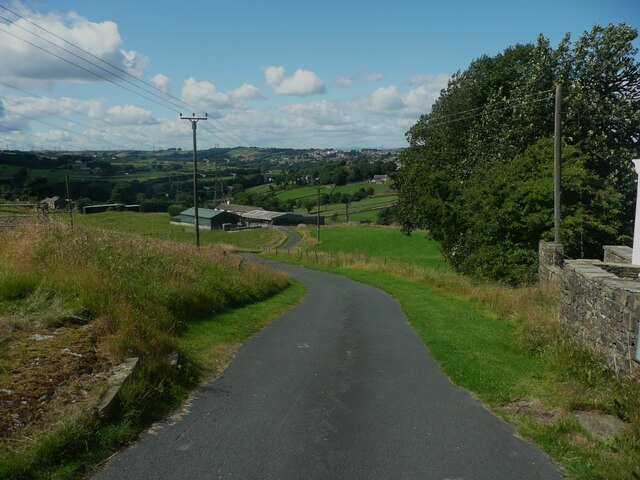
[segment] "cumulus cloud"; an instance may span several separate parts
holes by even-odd
[[[386,87],[382,87],[375,90],[371,96],[371,106],[374,111],[386,111],[402,109],[405,105],[402,99],[397,87],[393,85]]]
[[[22,85],[35,85],[50,84],[54,81],[99,81],[99,78],[19,39],[22,38],[49,51],[60,54],[60,50],[46,40],[69,49],[69,46],[54,36],[42,31],[37,31],[45,40],[29,34],[20,28],[35,31],[34,27],[27,20],[35,23],[56,35],[76,45],[103,60],[118,66],[133,75],[140,76],[148,62],[148,58],[138,52],[124,50],[117,24],[111,21],[93,22],[73,12],[62,14],[53,13],[41,14],[21,7],[21,15],[27,19],[19,19],[12,23],[0,21],[2,28],[16,36],[4,35],[0,45],[0,78],[16,81]],[[65,54],[72,61],[90,70],[97,70],[83,61]],[[92,58],[91,62],[100,62]]]
[[[447,87],[448,82],[452,75],[446,74],[441,73],[439,74],[415,74],[410,76],[409,80],[410,84],[427,86],[432,88],[436,88],[440,90]]]
[[[273,92],[278,95],[307,96],[326,92],[326,88],[324,82],[312,71],[300,69],[296,70],[293,76],[285,77],[285,71],[283,67],[270,66],[264,69],[265,79],[266,83],[272,88]]]
[[[198,106],[205,110],[230,107],[232,103],[230,96],[226,94],[219,92],[214,84],[208,81],[197,81],[193,76],[184,81],[182,89],[182,99],[187,103]]]
[[[320,101],[322,102],[301,103],[283,106],[279,109],[290,116],[300,119],[306,119],[318,125],[347,125],[354,121],[351,115],[337,104],[326,101]]]
[[[171,81],[166,75],[162,74],[158,74],[153,77],[150,80],[153,84],[165,93],[169,94]]]
[[[184,81],[182,89],[182,98],[185,102],[196,106],[205,111],[209,111],[211,117],[218,118],[220,113],[216,111],[220,109],[241,108],[246,108],[246,101],[249,100],[263,98],[258,89],[251,84],[245,83],[229,92],[220,92],[214,84],[208,81],[199,81],[192,77]]]
[[[381,80],[384,76],[385,75],[381,72],[376,72],[363,76],[363,80],[368,82],[375,83]]]
[[[439,91],[433,89],[426,86],[420,86],[404,94],[402,98],[405,104],[410,107],[413,107],[423,112],[427,112],[439,96]]]
[[[232,90],[229,94],[234,98],[247,100],[251,99],[255,99],[264,98],[256,87],[248,83],[244,83],[244,84],[237,88]]]
[[[119,125],[146,125],[157,124],[158,122],[153,116],[150,111],[144,109],[130,104],[126,104],[122,105],[117,105],[112,107],[107,110],[106,120],[110,121]]]
[[[352,78],[346,77],[341,77],[336,80],[336,82],[339,86],[346,87],[350,87],[354,84],[354,80]]]
[[[403,102],[413,111],[422,113],[430,111],[431,107],[439,96],[442,89],[446,88],[451,77],[449,74],[416,74],[409,77],[409,82],[417,86],[402,96]]]

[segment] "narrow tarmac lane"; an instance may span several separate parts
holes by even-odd
[[[556,467],[534,446],[516,437],[513,429],[480,405],[467,392],[452,384],[442,373],[402,313],[397,303],[382,291],[331,274],[278,264],[279,268],[306,285],[309,292],[302,303],[247,341],[222,377],[201,390],[178,421],[161,423],[146,434],[133,446],[114,458],[95,478],[100,479],[396,479],[562,479]]]

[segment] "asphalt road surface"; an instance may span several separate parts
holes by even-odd
[[[300,235],[296,232],[286,227],[277,227],[287,235],[287,240],[280,246],[277,248],[284,249],[289,249],[293,248],[298,244],[301,239]]]
[[[179,418],[159,423],[130,448],[113,458],[95,478],[100,479],[476,479],[562,479],[557,468],[537,448],[515,436],[515,430],[488,411],[462,389],[452,384],[442,373],[402,313],[397,303],[382,291],[331,274],[307,270],[296,266],[278,265],[309,288],[304,301],[246,342],[220,379],[201,389]]]

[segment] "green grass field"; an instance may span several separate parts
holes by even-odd
[[[438,242],[428,238],[424,232],[416,232],[411,236],[403,235],[398,228],[388,227],[360,226],[337,226],[321,229],[321,243],[317,246],[318,251],[331,252],[343,252],[368,255],[373,257],[415,264],[422,266],[443,269],[449,269],[441,254]]]
[[[335,187],[332,185],[322,185],[320,188],[320,193],[347,193],[352,194],[361,189],[362,188],[368,189],[370,187],[374,189],[374,193],[377,194],[383,193],[389,189],[389,185],[383,185],[371,184],[367,181],[363,181]],[[314,186],[305,186],[288,189],[276,194],[277,199],[284,200],[304,198],[310,198],[317,195],[317,188]]]
[[[164,213],[110,212],[98,213],[74,216],[75,222],[79,225],[102,228],[158,238],[184,242],[195,242],[194,228],[169,224],[169,215]],[[201,245],[218,244],[229,245],[240,250],[259,250],[265,246],[275,247],[283,242],[285,238],[284,234],[278,229],[259,229],[247,230],[236,232],[226,232],[219,230],[200,230]]]
[[[350,205],[350,216],[349,220],[352,222],[360,222],[362,221],[375,222],[380,209],[390,206],[396,203],[397,199],[397,195],[381,195],[365,199],[358,202],[352,202]],[[345,221],[345,204],[341,203],[337,204],[320,205],[320,214],[325,216],[325,220],[328,224],[334,221],[332,217],[335,215],[335,223],[341,223]],[[299,213],[307,213],[306,209],[300,208],[294,210]],[[315,213],[314,209],[311,213]]]

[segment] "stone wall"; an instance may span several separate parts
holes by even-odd
[[[538,275],[540,285],[548,289],[559,290],[561,281],[562,271],[562,267],[564,260],[564,252],[563,245],[542,241],[539,242],[539,252]]]
[[[604,263],[632,264],[632,254],[633,252],[632,248],[624,246],[604,246]]]
[[[617,264],[609,264],[596,260],[566,260],[562,271],[559,310],[560,321],[569,333],[577,340],[603,355],[609,365],[619,373],[628,373],[640,375],[640,352],[638,348],[638,338],[640,319],[640,282],[637,276],[640,271],[640,267]],[[622,278],[617,275],[618,270],[627,275],[636,278]]]

